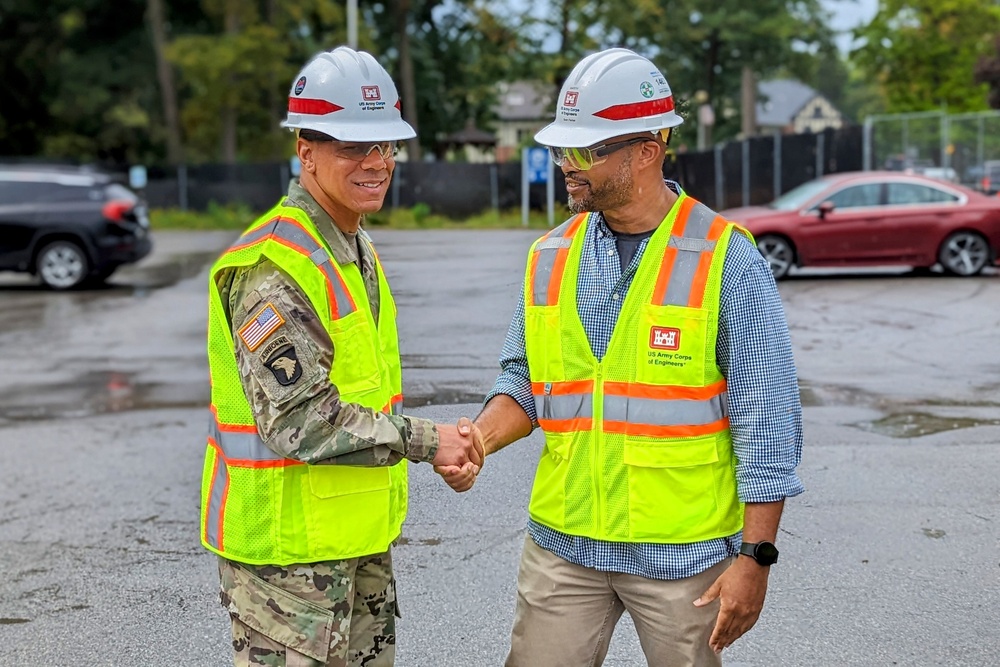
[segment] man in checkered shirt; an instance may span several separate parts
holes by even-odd
[[[502,370],[476,422],[488,455],[542,427],[546,438],[529,504],[530,520],[519,571],[517,604],[508,667],[601,665],[618,619],[626,609],[632,616],[648,665],[721,665],[721,652],[755,624],[763,605],[784,499],[804,491],[795,471],[802,448],[801,409],[789,334],[773,276],[749,234],[686,195],[677,184],[662,180],[662,165],[672,129],[680,123],[667,82],[650,61],[622,48],[587,56],[571,73],[561,92],[555,121],[536,135],[564,172],[573,217],[541,239],[530,250],[525,285],[500,358]],[[471,473],[439,467],[448,483],[464,487]]]

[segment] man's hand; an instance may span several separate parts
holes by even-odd
[[[456,429],[458,436],[471,439],[479,464],[470,454],[470,460],[462,465],[445,465],[439,464],[436,456],[434,470],[441,475],[448,485],[457,492],[463,492],[471,489],[480,470],[485,457],[482,434],[476,425],[469,418],[462,417],[458,422]],[[439,426],[439,434],[442,428]],[[442,435],[442,446],[444,441]]]
[[[704,606],[721,597],[720,610],[714,630],[709,641],[711,648],[717,653],[730,646],[741,636],[754,626],[761,612],[766,593],[769,568],[758,564],[751,557],[737,557],[736,561],[694,602],[695,606]]]
[[[478,429],[469,419],[462,417],[456,426],[441,423],[436,425],[439,436],[439,446],[436,454],[432,462],[435,466],[456,466],[461,467],[470,462],[478,466],[482,465],[484,457],[482,439]]]

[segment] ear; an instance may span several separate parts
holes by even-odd
[[[310,173],[315,173],[316,167],[314,156],[314,152],[312,144],[299,137],[296,144],[296,152],[301,164],[303,171]]]
[[[640,149],[637,156],[636,165],[640,171],[650,167],[659,168],[663,161],[664,145],[656,141],[645,141],[640,144]]]

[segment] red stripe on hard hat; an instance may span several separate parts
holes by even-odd
[[[594,113],[595,116],[609,120],[625,120],[651,116],[669,112],[674,110],[673,96],[660,99],[637,103],[615,105]]]
[[[401,102],[398,98],[397,101],[394,106],[397,110],[401,110]]]
[[[290,97],[288,111],[292,113],[299,113],[313,115],[323,115],[335,112],[344,108],[328,101],[319,99],[309,99]]]

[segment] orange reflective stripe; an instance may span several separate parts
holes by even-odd
[[[556,249],[554,263],[548,288],[548,305],[557,305],[566,263],[570,252],[570,246]],[[577,232],[588,215],[584,213],[578,215],[571,222],[563,236],[571,242]]]
[[[652,303],[657,304],[663,303],[670,277],[677,258],[678,248],[668,246],[662,257],[660,267],[653,293]],[[675,218],[671,234],[675,236],[682,236],[684,232],[690,212],[697,202],[692,197],[686,197],[681,203]]]
[[[701,253],[698,266],[693,278],[689,306],[693,308],[702,308],[706,287],[715,251]],[[720,238],[726,227],[728,221],[717,215],[713,221],[707,235],[707,240],[714,242]]]
[[[727,392],[727,383],[725,379],[704,387],[694,387],[670,385],[657,385],[641,383],[609,382],[604,383],[604,391],[606,395],[622,396],[648,399],[671,400],[705,400],[721,394]]]
[[[593,393],[594,381],[592,380],[585,380],[547,383],[541,382],[532,382],[532,392],[536,395],[561,395],[574,394]],[[548,391],[545,390],[548,386]]]
[[[632,436],[641,436],[661,438],[668,438],[691,437],[716,434],[721,432],[729,427],[729,420],[728,416],[709,424],[700,425],[666,426],[643,424],[638,424],[621,421],[604,421],[604,431],[608,433],[625,434]]]
[[[593,427],[593,419],[589,417],[582,417],[566,420],[559,420],[539,419],[538,422],[541,428],[545,431],[564,433],[580,431],[590,431]]]

